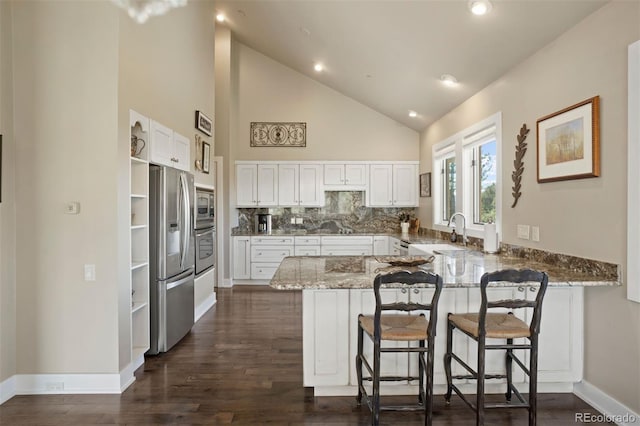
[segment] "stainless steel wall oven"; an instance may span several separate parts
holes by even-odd
[[[203,188],[196,188],[195,207],[195,220],[194,224],[195,230],[195,271],[196,275],[202,274],[215,266],[216,250],[215,206],[215,191]]]

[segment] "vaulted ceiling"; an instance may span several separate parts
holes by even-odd
[[[226,23],[238,41],[332,88],[413,129],[420,131],[546,45],[607,2],[598,0],[571,0],[567,1],[541,0],[493,0],[490,12],[482,17],[470,13],[467,1],[457,0],[431,1],[381,0],[330,0],[235,1],[216,1],[216,10],[226,15]],[[453,87],[445,86],[439,78],[444,74],[454,75],[459,83]],[[314,70],[314,64],[320,62],[326,67],[319,73]],[[409,117],[409,111],[416,111],[417,117]]]

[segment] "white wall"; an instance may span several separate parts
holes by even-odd
[[[15,220],[14,165],[13,114],[12,65],[11,4],[7,2],[0,2],[0,132],[3,136],[2,149],[2,163],[0,167],[2,178],[0,213],[0,383],[14,375],[16,370],[16,317],[15,294],[16,289],[15,276],[15,231],[16,225]],[[3,392],[0,385],[0,401],[3,401]]]
[[[640,38],[640,2],[611,2],[435,123],[421,134],[421,171],[431,171],[431,149],[433,144],[498,111],[502,111],[503,127],[503,212],[503,242],[615,263],[624,265],[626,256],[626,213],[627,45]],[[640,406],[640,305],[627,301],[625,288],[589,288],[585,296],[585,379],[637,412]],[[601,177],[597,178],[540,184],[536,180],[536,119],[596,95],[601,97]],[[521,197],[516,207],[512,209],[511,178],[517,133],[524,122],[532,129],[527,139],[528,149],[524,159],[525,167]],[[540,242],[536,243],[515,238],[517,223],[540,226]],[[423,223],[432,223],[431,198],[421,198],[420,218]],[[542,327],[554,326],[543,322]]]
[[[117,153],[118,14],[110,2],[17,2],[13,3],[15,142],[17,226],[16,256],[17,262],[17,373],[118,373],[117,353],[118,346],[116,250],[116,216],[118,205],[116,197]],[[83,264],[96,264],[96,282],[83,282]],[[81,202],[80,215],[64,214],[65,203],[70,201]]]
[[[232,155],[233,159],[252,160],[416,160],[419,154],[419,134],[387,117],[271,59],[240,43],[233,43],[233,67],[237,77],[236,108],[234,112],[235,138],[232,142]],[[279,122],[307,122],[307,143],[305,148],[281,147],[252,148],[249,144],[250,122]]]
[[[215,181],[214,173],[206,174],[195,170],[194,163],[200,153],[196,152],[195,135],[211,145],[211,164],[213,164],[214,148],[213,138],[195,129],[195,111],[200,110],[214,120],[214,11],[213,2],[194,1],[165,15],[151,18],[145,24],[140,25],[131,20],[124,11],[120,12],[118,91],[118,205],[127,206],[129,201],[129,184],[127,172],[129,165],[129,109],[133,109],[169,127],[191,140],[191,159],[190,170],[195,176],[195,183],[213,185]],[[130,271],[129,266],[129,212],[124,209],[118,209],[118,274],[120,283],[128,283]],[[128,284],[119,287],[120,370],[130,362],[129,298]]]

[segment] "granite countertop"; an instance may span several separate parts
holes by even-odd
[[[325,289],[354,289],[371,288],[375,275],[395,270],[386,263],[382,263],[377,260],[393,258],[393,256],[302,256],[300,257],[286,257],[280,265],[270,283],[271,287],[282,290]],[[520,269],[527,268],[548,272],[550,286],[606,286],[621,285],[615,279],[595,276],[554,265],[516,257],[465,250],[443,251],[435,256],[434,262],[415,267],[441,275],[446,287],[476,287],[485,272],[506,269]]]

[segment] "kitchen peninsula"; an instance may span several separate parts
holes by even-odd
[[[446,382],[442,360],[445,352],[446,317],[449,312],[459,313],[479,310],[480,301],[479,280],[485,271],[513,268],[528,268],[546,271],[549,276],[549,286],[543,306],[540,343],[538,388],[540,392],[572,392],[574,384],[582,380],[583,368],[583,287],[620,285],[618,279],[603,275],[599,276],[573,269],[526,259],[467,250],[449,250],[445,249],[433,250],[436,259],[420,268],[442,275],[445,286],[439,303],[434,380],[436,393],[442,393]],[[372,314],[375,306],[372,284],[376,274],[389,270],[388,256],[302,256],[284,258],[270,282],[270,287],[281,290],[303,290],[303,352],[304,386],[314,387],[315,395],[353,395],[357,392],[355,368],[357,318],[359,313]],[[381,369],[384,374],[399,375],[417,370],[417,363],[405,353],[383,357]],[[433,290],[428,287],[409,291],[391,286],[382,291],[385,302],[414,300],[429,301]],[[536,286],[503,284],[490,289],[490,298],[535,298]],[[465,339],[459,338],[453,342],[457,352],[467,354],[466,361],[473,366],[475,347]],[[415,392],[408,383],[383,385],[383,392],[390,394],[402,394]],[[504,357],[492,353],[487,360],[488,371],[500,371]],[[498,382],[494,382],[487,392],[503,392]],[[525,389],[524,377],[513,377]],[[473,391],[472,386],[461,383],[462,388]],[[518,312],[527,321],[529,313]],[[370,346],[365,346],[365,351],[373,351]]]

